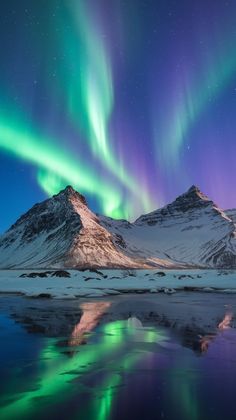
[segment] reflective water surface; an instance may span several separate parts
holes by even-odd
[[[32,300],[19,297],[1,297],[0,336],[1,344],[0,419],[92,419],[96,420],[141,419],[235,419],[236,351],[236,333],[234,322],[235,305],[233,296],[210,294],[179,293],[175,296],[136,296],[114,297],[102,300],[63,302],[55,302],[44,300]]]

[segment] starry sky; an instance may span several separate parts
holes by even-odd
[[[235,187],[236,75],[236,0],[230,0],[25,0],[9,0],[0,4],[0,191],[1,195],[0,214],[0,232],[4,230],[34,204],[58,192],[69,184],[86,196],[88,203],[93,210],[113,217],[133,220],[141,214],[162,207],[195,183],[222,208],[236,207]]]

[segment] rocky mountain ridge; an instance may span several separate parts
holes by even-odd
[[[145,215],[141,216],[132,224],[127,225],[119,221],[113,222],[108,218],[101,217],[102,222],[104,226],[114,234],[119,235],[126,250],[129,255],[137,255],[144,258],[153,263],[159,258],[176,263],[188,264],[193,266],[204,267],[236,267],[236,256],[235,225],[232,219],[227,212],[223,212],[216,204],[200,191],[198,187],[192,186],[187,192],[178,197],[171,203],[162,208]]]
[[[132,267],[135,265],[129,257],[120,252],[119,248],[114,245],[112,235],[101,225],[97,216],[88,209],[85,198],[74,190],[69,186],[65,190],[41,203],[34,206],[25,214],[0,238],[0,268],[16,268],[20,267],[31,268],[50,267],[57,268],[64,267],[111,266],[124,267],[128,266]]]
[[[88,208],[85,198],[69,186],[58,194],[34,206],[16,221],[6,233],[0,237],[0,268],[62,268],[103,267],[132,268],[151,267],[155,266],[167,268],[196,267],[220,267],[229,268],[236,267],[235,211],[224,212],[194,185],[187,192],[176,198],[171,204],[140,217],[133,223],[123,220],[115,220],[108,217],[95,214]]]

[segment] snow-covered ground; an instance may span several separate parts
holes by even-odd
[[[0,293],[19,293],[31,297],[37,297],[42,294],[46,297],[60,298],[64,299],[82,297],[87,297],[91,298],[124,293],[142,293],[149,292],[154,294],[163,292],[171,294],[181,290],[212,292],[236,293],[236,271],[200,270],[111,270],[87,271],[67,270],[71,277],[54,277],[50,272],[46,278],[37,277],[33,278],[27,277],[19,277],[23,274],[29,275],[33,270],[0,270]],[[41,273],[46,272],[43,270],[38,270],[33,272]]]

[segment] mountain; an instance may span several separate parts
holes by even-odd
[[[162,208],[140,217],[132,224],[122,221],[112,221],[112,219],[101,217],[101,221],[104,227],[119,238],[120,246],[124,249],[128,255],[146,259],[149,262],[155,263],[159,258],[170,261],[174,264],[178,263],[187,264],[194,266],[209,267],[236,267],[236,251],[235,226],[231,218],[221,210],[205,195],[195,186],[192,186],[187,192],[178,197],[175,201]]]
[[[233,221],[233,211],[223,212],[194,185],[170,204],[162,208],[140,217],[133,223],[123,220],[115,220],[111,218],[94,214],[88,207],[85,198],[69,186],[65,190],[41,203],[34,206],[15,223],[5,234],[0,237],[0,268],[76,268],[99,267],[128,268],[145,268],[153,266],[165,268],[200,267],[220,267],[229,268],[236,267],[236,252],[235,225]]]
[[[236,209],[228,209],[230,210],[226,210],[225,213],[234,223],[236,226]]]
[[[112,236],[105,228],[101,226],[97,216],[88,209],[85,198],[69,186],[65,190],[41,203],[34,206],[28,212],[18,219],[16,223],[0,238],[0,268],[16,268],[23,267],[28,268],[71,267],[86,267],[90,266],[97,267],[129,267],[140,266],[140,263],[134,261],[123,253],[114,245]]]

